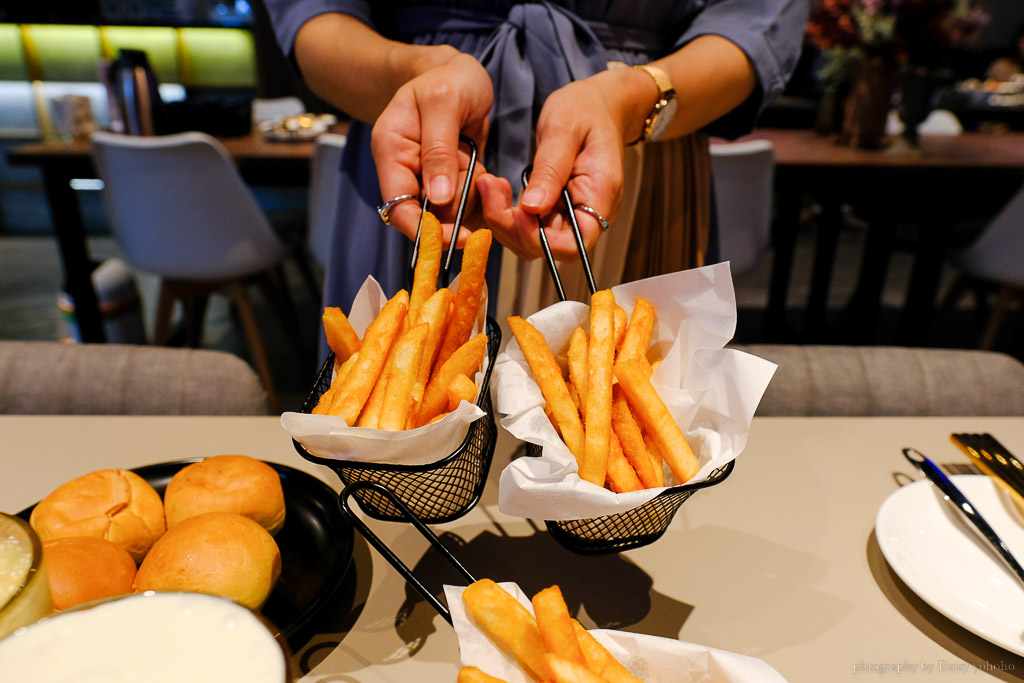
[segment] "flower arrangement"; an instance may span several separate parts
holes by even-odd
[[[957,51],[968,48],[977,37],[989,18],[988,14],[972,0],[815,0],[807,26],[807,39],[821,52],[822,62],[818,77],[825,84],[846,81],[864,60],[872,57],[882,59],[893,67],[939,67]]]

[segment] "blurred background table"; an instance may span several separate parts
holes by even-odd
[[[896,230],[901,223],[916,226],[915,262],[897,335],[900,344],[925,345],[932,317],[942,263],[950,248],[956,245],[954,233],[958,224],[989,219],[1024,181],[1024,133],[989,134],[974,132],[941,136],[922,136],[920,152],[900,151],[894,146],[876,150],[845,147],[811,129],[758,129],[748,138],[772,141],[776,157],[777,218],[773,231],[774,260],[765,329],[770,341],[842,341],[846,343],[870,343],[874,336],[889,259],[897,245]],[[826,322],[829,288],[845,204],[869,225],[858,285],[838,334]],[[812,201],[822,208],[817,220],[815,256],[811,287],[800,330],[794,331],[786,320],[786,303],[795,244],[802,213]]]
[[[584,624],[674,638],[765,659],[791,683],[856,680],[879,667],[911,664],[965,668],[979,679],[1020,680],[1024,659],[973,635],[926,605],[889,568],[874,536],[874,520],[881,503],[900,486],[919,478],[899,450],[912,445],[938,462],[966,464],[966,458],[948,441],[953,431],[990,431],[1012,451],[1024,453],[1024,418],[755,418],[748,445],[729,479],[684,503],[664,537],[649,546],[613,556],[576,556],[553,541],[541,522],[505,516],[497,509],[498,476],[519,445],[501,430],[490,478],[480,503],[463,518],[434,528],[475,576],[516,582],[528,593],[559,583],[573,612]],[[167,417],[2,417],[0,431],[5,446],[0,456],[0,510],[20,512],[66,480],[97,469],[140,465],[228,453],[241,453],[303,469],[338,487],[334,473],[299,458],[277,418]],[[356,681],[368,682],[455,681],[459,655],[455,633],[357,533],[352,567],[339,605],[294,654],[293,662],[305,682]],[[410,525],[369,521],[370,525],[430,587],[457,582],[456,576]]]
[[[91,277],[95,264],[90,256],[82,217],[75,192],[71,185],[73,179],[96,177],[87,139],[69,142],[45,141],[30,143],[11,148],[6,156],[9,164],[38,166],[42,172],[46,197],[51,212],[65,277],[65,290],[75,303],[77,319],[83,342],[103,342],[105,338],[97,300]],[[252,185],[283,186],[307,186],[309,181],[313,141],[289,142],[268,142],[258,132],[244,136],[219,139],[235,161],[243,178]],[[344,133],[345,124],[339,124],[332,132]]]

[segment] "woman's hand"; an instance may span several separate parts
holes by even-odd
[[[431,204],[431,209],[445,225],[444,243],[450,240],[454,217],[469,162],[469,150],[459,144],[459,135],[466,135],[477,143],[481,157],[487,134],[489,113],[493,99],[493,90],[489,75],[479,61],[466,54],[455,52],[449,60],[439,65],[432,66],[400,87],[377,119],[372,131],[372,149],[377,168],[383,201],[405,194],[417,196],[425,193]],[[420,212],[419,203],[409,201],[394,205],[389,213],[392,225],[411,239],[415,238]],[[459,237],[460,243],[468,236],[469,231],[464,227]],[[464,223],[473,224],[473,216],[465,216]],[[483,173],[481,165],[476,172]]]
[[[543,225],[553,256],[559,260],[577,259],[577,246],[561,195],[566,186],[574,203],[589,206],[611,223],[617,214],[622,198],[624,145],[637,137],[646,113],[653,105],[656,92],[645,74],[639,80],[625,69],[601,72],[587,79],[570,83],[551,94],[543,106],[537,125],[537,148],[527,189],[522,194],[519,205],[513,206],[512,188],[506,180],[490,175],[481,176],[477,183],[482,202],[484,219],[499,241],[525,260],[543,255],[538,229]],[[577,209],[576,215],[584,243],[588,249],[598,240],[601,231],[597,218]]]

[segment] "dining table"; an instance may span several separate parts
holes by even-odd
[[[95,178],[97,174],[92,161],[89,139],[63,140],[43,139],[12,147],[6,152],[7,162],[13,165],[34,166],[41,170],[46,199],[50,210],[63,271],[65,290],[75,305],[75,315],[83,342],[106,342],[99,304],[91,275],[97,265],[90,255],[85,226],[72,180],[82,178]],[[247,134],[229,137],[217,137],[233,160],[244,180],[252,186],[307,187],[310,179],[310,164],[314,147],[313,139],[281,141],[267,139],[256,129]],[[348,122],[342,121],[331,127],[331,132],[345,134]]]
[[[993,133],[969,131],[953,135],[921,135],[919,147],[910,147],[899,137],[886,138],[877,148],[860,148],[840,143],[834,135],[826,135],[812,129],[758,129],[742,139],[770,140],[775,154],[776,219],[772,231],[773,261],[765,320],[765,336],[768,341],[876,343],[883,292],[895,249],[909,249],[915,256],[894,340],[901,345],[926,346],[935,315],[943,266],[951,250],[962,246],[987,222],[1024,182],[1024,132]],[[829,295],[840,234],[848,225],[845,212],[848,208],[867,226],[856,287],[838,323],[829,320]],[[798,235],[807,224],[813,226],[814,257],[810,287],[800,323],[794,326],[788,315],[790,284]],[[813,220],[804,220],[811,206],[821,209]]]
[[[905,584],[883,554],[875,525],[881,507],[892,495],[922,479],[900,450],[913,446],[950,471],[966,471],[971,462],[949,441],[952,432],[991,432],[1010,450],[1024,454],[1024,417],[754,417],[747,443],[728,478],[695,494],[679,508],[663,537],[625,552],[590,555],[568,551],[547,532],[544,521],[506,515],[499,507],[499,476],[504,467],[523,454],[524,445],[500,428],[486,484],[479,502],[459,518],[429,527],[475,577],[517,583],[529,596],[548,585],[559,585],[572,614],[584,625],[658,636],[761,659],[791,683],[890,679],[963,680],[1020,680],[1024,674],[1024,658],[959,625]],[[225,454],[244,454],[311,474],[335,492],[343,488],[333,470],[300,457],[279,417],[135,416],[6,416],[0,416],[0,511],[23,512],[65,481],[98,469],[138,467]],[[354,533],[350,563],[341,589],[301,642],[292,643],[291,662],[297,679],[308,683],[455,681],[460,665],[459,641],[453,629],[359,533]],[[465,582],[412,524],[372,520],[356,505],[354,513],[432,589]]]

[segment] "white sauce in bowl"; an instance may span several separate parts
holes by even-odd
[[[0,669],[5,680],[44,683],[161,683],[243,681],[247,683],[284,683],[287,679],[286,655],[267,627],[250,610],[223,598],[197,594],[149,592],[97,603],[84,609],[67,611],[41,620],[0,641]]]

